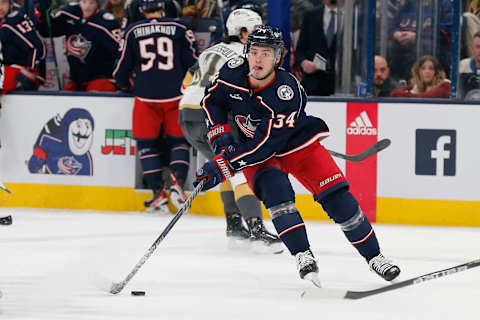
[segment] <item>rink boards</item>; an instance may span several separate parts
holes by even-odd
[[[380,139],[389,138],[392,143],[386,150],[358,164],[335,159],[351,183],[351,189],[360,201],[363,210],[373,222],[405,224],[480,226],[480,194],[477,190],[477,183],[480,179],[480,151],[477,143],[480,109],[477,105],[455,104],[439,104],[431,99],[428,103],[412,100],[385,103],[365,100],[344,101],[323,99],[322,101],[308,101],[307,113],[322,117],[330,127],[331,136],[322,142],[327,149],[343,153],[354,154],[362,151]],[[5,193],[0,195],[3,206],[22,207],[85,209],[126,211],[143,211],[143,200],[150,197],[150,193],[135,191],[135,157],[136,145],[131,136],[131,117],[133,101],[131,97],[63,95],[25,95],[16,94],[4,96],[0,124],[0,178],[13,192],[12,196]],[[29,172],[28,164],[37,138],[48,140],[48,157],[55,160],[57,172]],[[293,185],[298,194],[297,204],[305,219],[325,220],[329,219],[304,188],[292,177]],[[191,212],[212,215],[223,215],[218,189],[201,195],[194,202]],[[89,119],[93,119],[93,130],[88,129]],[[51,120],[44,135],[39,134]],[[68,139],[68,129],[72,133]]]

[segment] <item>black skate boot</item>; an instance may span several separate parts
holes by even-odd
[[[278,254],[283,252],[283,243],[281,239],[276,235],[269,232],[265,227],[263,223],[262,219],[255,217],[246,220],[250,233],[250,241],[260,241],[266,246],[270,247],[273,253]]]
[[[9,216],[1,217],[0,218],[0,225],[11,225],[12,223],[12,219],[11,215],[7,215]]]
[[[246,240],[250,238],[250,234],[248,230],[244,227],[240,214],[232,213],[230,213],[226,215],[227,227],[226,232],[226,236],[230,238],[234,238],[240,240]]]
[[[153,197],[150,199],[145,201],[144,205],[145,205],[147,212],[159,211],[160,213],[165,214],[170,213],[168,206],[168,200],[165,188],[161,188],[163,189],[154,190],[153,193]]]
[[[400,270],[398,266],[394,265],[392,261],[387,259],[381,254],[380,254],[369,260],[369,264],[370,270],[374,272],[387,281],[391,281],[397,277],[400,273]]]
[[[318,267],[315,259],[310,249],[306,251],[297,253],[295,256],[297,264],[297,268],[301,279],[310,280],[316,287],[321,287],[320,281],[318,277]]]

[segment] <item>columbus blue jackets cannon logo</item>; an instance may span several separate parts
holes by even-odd
[[[260,120],[251,119],[249,114],[247,117],[246,117],[242,115],[239,115],[235,116],[235,121],[238,125],[240,129],[247,137],[252,138],[254,136],[256,128],[260,122]]]
[[[93,141],[94,121],[91,115],[87,110],[79,108],[72,108],[66,112],[63,118],[59,115],[57,115],[48,121],[42,129],[35,143],[33,153],[28,162],[28,168],[31,173],[58,174],[63,175],[93,175],[93,162],[90,151]]]
[[[88,40],[80,34],[76,35],[73,35],[68,38],[67,43],[67,55],[72,55],[78,58],[84,62],[89,53],[92,46],[92,42]]]

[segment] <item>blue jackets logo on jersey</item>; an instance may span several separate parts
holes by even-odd
[[[67,55],[72,55],[82,60],[82,62],[85,62],[86,57],[87,57],[92,46],[92,42],[88,40],[80,34],[76,35],[73,35],[68,38],[67,43]]]
[[[286,85],[281,85],[277,90],[277,94],[280,99],[285,101],[292,100],[294,96],[294,94],[293,90],[290,86]]]
[[[256,128],[259,124],[260,120],[251,119],[249,114],[247,117],[246,117],[242,115],[239,115],[235,116],[235,121],[239,127],[242,132],[248,137],[253,138]]]
[[[68,175],[93,175],[93,163],[90,151],[93,141],[94,119],[87,110],[79,108],[72,108],[66,112],[63,118],[58,115],[49,120],[40,133],[34,146],[34,151],[28,162],[28,168],[31,173],[38,173]]]

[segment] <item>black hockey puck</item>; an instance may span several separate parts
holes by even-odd
[[[0,218],[0,225],[11,225],[12,223],[12,218],[10,214],[9,216],[1,217]]]
[[[145,294],[145,291],[131,291],[131,295],[136,296],[145,296],[146,292]]]

